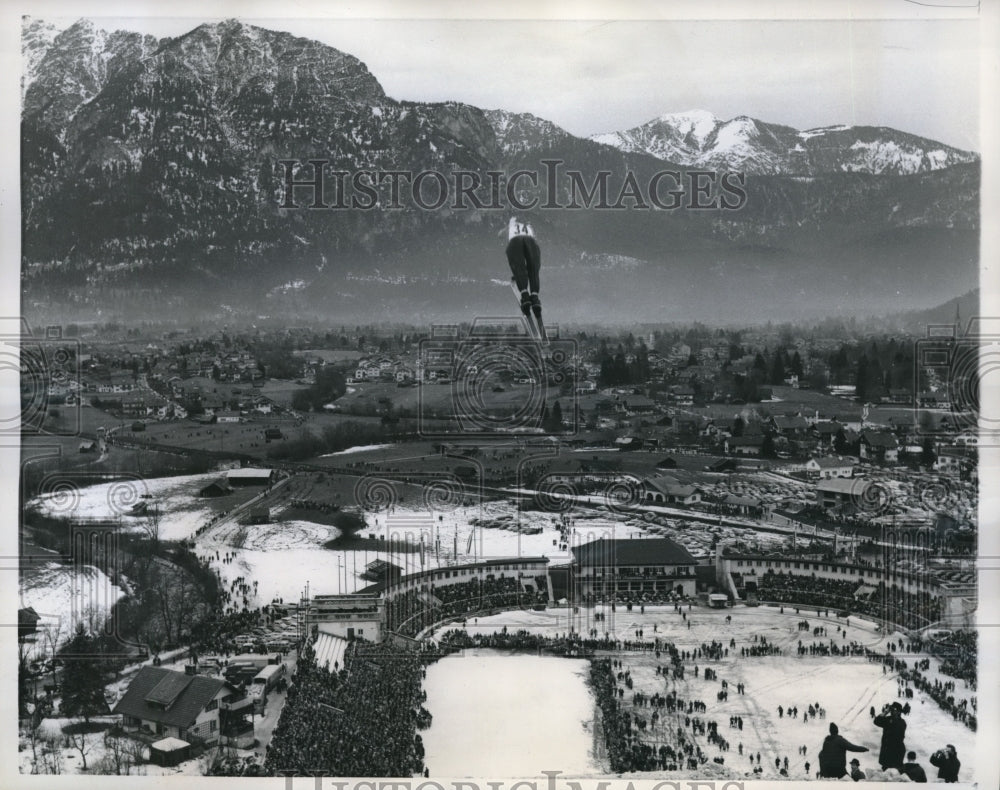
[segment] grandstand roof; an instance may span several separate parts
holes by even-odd
[[[344,668],[344,657],[348,643],[346,639],[320,631],[314,644],[315,659],[317,666],[325,667],[331,671],[335,671],[335,666],[340,669]]]
[[[488,571],[491,566],[497,566],[509,564],[536,564],[543,563],[548,564],[550,559],[543,555],[538,556],[520,556],[502,557],[483,559],[477,562],[443,566],[427,569],[371,584],[356,591],[355,594],[364,594],[368,595],[381,593],[389,587],[424,577],[433,577],[437,574],[447,572],[462,572],[479,568]]]
[[[596,565],[664,565],[695,564],[696,560],[683,546],[668,538],[624,539],[608,539],[602,538],[572,549],[575,562],[579,564]]]

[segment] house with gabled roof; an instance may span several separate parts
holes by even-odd
[[[724,451],[727,454],[738,455],[749,455],[758,456],[761,454],[765,438],[763,434],[755,434],[749,435],[745,434],[741,436],[735,436],[729,437],[724,440]]]
[[[861,434],[859,454],[861,459],[883,462],[894,462],[898,460],[899,443],[895,435],[888,432],[865,430]]]
[[[692,485],[681,483],[677,478],[665,475],[644,478],[642,482],[642,498],[644,502],[656,504],[693,504],[701,501],[701,491]]]
[[[833,446],[837,433],[844,427],[838,420],[818,420],[811,425],[811,430],[820,447],[826,447]]]
[[[853,476],[853,472],[856,461],[851,458],[842,458],[834,456],[815,456],[805,463],[805,469],[810,477],[822,479],[841,478],[849,478]]]
[[[172,737],[189,742],[198,742],[208,745],[218,742],[220,735],[220,707],[242,696],[239,690],[222,678],[180,672],[159,667],[144,666],[139,671],[111,712],[121,716],[121,727],[126,732],[163,737]]]
[[[790,438],[804,436],[809,429],[809,424],[807,420],[800,415],[788,416],[779,415],[771,418],[770,425],[773,430],[776,434]]]

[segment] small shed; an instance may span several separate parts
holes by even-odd
[[[191,747],[188,742],[174,737],[168,737],[155,742],[150,745],[150,761],[161,766],[172,767],[191,758]]]
[[[232,493],[233,489],[228,480],[224,477],[220,477],[203,487],[199,492],[199,496],[204,497],[212,497],[225,496]]]

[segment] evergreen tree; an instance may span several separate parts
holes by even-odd
[[[855,379],[856,393],[856,397],[863,402],[868,398],[869,363],[868,356],[863,354],[857,363]]]
[[[782,352],[779,350],[775,355],[771,376],[771,383],[775,385],[779,385],[783,384],[786,376],[785,369],[782,359]]]
[[[796,375],[801,379],[804,375],[803,364],[799,353],[797,350],[792,357],[790,369],[792,374]]]
[[[100,654],[100,648],[98,640],[86,633],[83,623],[78,623],[75,633],[63,652],[62,694],[60,709],[62,714],[69,717],[82,716],[87,723],[91,715],[100,714],[107,710],[107,704],[104,697],[104,682],[103,677],[104,661]]]

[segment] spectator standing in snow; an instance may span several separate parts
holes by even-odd
[[[829,778],[838,779],[846,775],[846,752],[868,752],[867,747],[859,746],[851,743],[839,734],[839,729],[835,723],[830,723],[829,728],[829,735],[825,738],[818,757],[819,763],[819,774],[821,778]]]
[[[958,781],[958,775],[960,767],[960,762],[957,756],[957,751],[953,745],[948,744],[945,749],[936,751],[930,758],[930,763],[938,768],[938,778],[947,783],[953,783]]]
[[[911,751],[907,753],[907,762],[904,763],[901,769],[902,773],[909,777],[911,781],[919,783],[927,783],[927,777],[923,767],[916,763],[916,756],[915,752]]]
[[[901,770],[906,752],[904,742],[907,723],[902,717],[902,707],[899,702],[894,702],[890,705],[884,706],[880,715],[874,717],[873,723],[883,729],[879,759],[881,769],[894,768]]]

